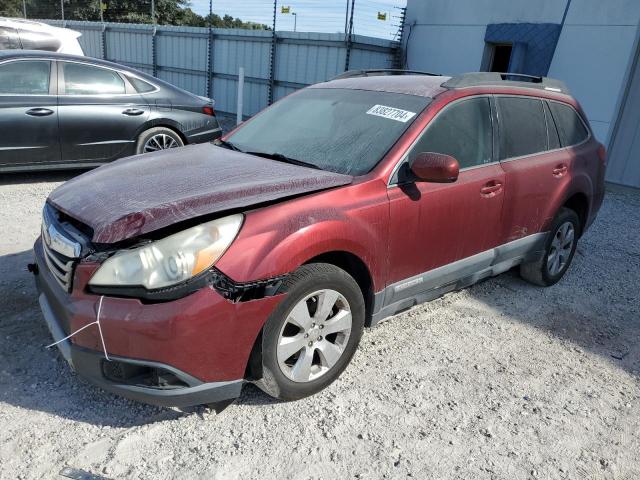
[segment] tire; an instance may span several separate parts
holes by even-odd
[[[544,255],[537,261],[520,265],[520,274],[522,278],[531,283],[541,286],[551,286],[558,282],[564,275],[568,269],[574,256],[581,228],[579,217],[573,210],[562,207],[553,222],[545,247]],[[563,231],[568,231],[572,232],[571,243],[567,248],[568,243],[564,242],[568,237]],[[564,248],[558,249],[560,244],[564,244]]]
[[[149,153],[169,148],[175,148],[184,146],[184,143],[180,136],[174,131],[165,127],[154,127],[143,132],[139,135],[136,146],[136,154]],[[156,141],[153,141],[154,137]]]
[[[297,400],[317,393],[336,380],[349,363],[358,346],[363,330],[365,318],[365,306],[362,293],[357,283],[347,272],[331,264],[316,263],[302,266],[286,279],[280,290],[288,295],[267,320],[262,333],[262,378],[256,382],[257,386],[270,396],[283,400]],[[346,330],[349,314],[351,319],[350,330]],[[305,323],[309,328],[300,328]],[[326,320],[324,314],[329,311]]]

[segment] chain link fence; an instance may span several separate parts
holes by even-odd
[[[402,10],[407,0],[335,0],[331,2],[324,0],[182,0],[1,0],[0,5],[0,16],[37,19],[107,22],[221,28],[239,28],[255,30],[272,30],[275,22],[277,30],[300,32],[349,33],[396,40],[401,29]]]

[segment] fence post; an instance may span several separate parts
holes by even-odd
[[[108,60],[107,51],[107,25],[103,23],[102,28],[101,37],[102,43],[101,41],[102,51],[102,59]]]
[[[208,42],[207,65],[207,77],[206,96],[210,98],[212,97],[213,83],[214,39],[213,35],[212,16],[213,15],[212,8],[212,0],[210,0],[209,5],[209,29]]]
[[[236,125],[242,124],[243,116],[243,108],[244,74],[244,68],[240,66],[239,71],[238,81],[237,102],[237,106]]]
[[[152,60],[153,76],[157,78],[157,68],[158,70],[157,61],[157,47],[156,45],[157,27],[154,25],[152,32],[151,46],[152,48]]]
[[[275,72],[276,48],[277,38],[276,27],[277,0],[274,0],[273,19],[273,23],[272,38],[270,56],[270,72],[268,92],[268,105],[272,105],[274,96]]]
[[[351,9],[349,21],[348,33],[346,39],[346,46],[345,67],[345,71],[349,70],[351,49],[352,47],[353,20],[355,3],[355,0],[351,0]]]

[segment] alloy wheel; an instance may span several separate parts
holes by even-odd
[[[165,134],[159,134],[151,136],[145,143],[143,151],[146,153],[172,148],[175,148],[179,146],[177,141],[169,135]]]
[[[547,258],[547,267],[548,271],[551,276],[556,276],[565,268],[570,257],[575,239],[575,228],[571,222],[565,222],[557,229],[551,244],[550,252]]]
[[[330,371],[342,356],[348,343],[352,325],[352,316],[350,307],[345,297],[335,290],[325,289],[311,293],[298,302],[291,310],[280,332],[276,353],[279,366],[283,374],[292,381],[301,383],[313,381]]]

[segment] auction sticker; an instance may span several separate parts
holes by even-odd
[[[380,116],[381,117],[405,123],[409,120],[416,115],[416,113],[382,105],[376,105],[369,109],[366,113],[370,115]]]

